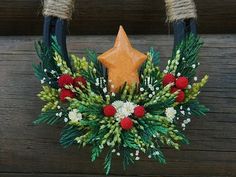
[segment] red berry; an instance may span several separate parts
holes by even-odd
[[[164,86],[165,86],[171,83],[174,83],[176,79],[174,75],[169,73],[164,76],[162,81]]]
[[[185,77],[181,77],[177,78],[177,79],[175,83],[176,87],[180,89],[186,89],[188,85],[188,79]]]
[[[134,115],[139,118],[143,117],[145,114],[145,108],[142,106],[138,106],[134,108]]]
[[[81,85],[86,86],[87,84],[86,79],[84,77],[80,76],[78,78],[77,76],[74,80],[74,85],[73,83],[74,87],[82,88],[81,87]]]
[[[60,100],[63,102],[65,102],[67,97],[72,98],[76,97],[75,96],[75,92],[74,94],[71,90],[63,89],[62,89],[60,93]]]
[[[125,130],[129,130],[133,127],[133,123],[132,119],[128,118],[130,117],[127,117],[123,118],[120,122],[120,126],[123,127],[121,128]]]
[[[185,97],[185,93],[181,90],[180,90],[176,98],[176,102],[180,102],[179,103],[184,101]]]
[[[175,87],[172,87],[170,92],[173,93],[175,93],[177,90],[178,92],[176,99],[176,102],[180,102],[179,103],[184,101],[185,97],[185,93],[181,90]]]
[[[115,115],[116,114],[116,110],[114,106],[110,105],[106,105],[108,106],[103,107],[103,112],[106,117],[111,117]]]
[[[58,84],[60,88],[62,88],[66,85],[72,85],[73,83],[73,78],[68,74],[64,74],[60,76],[58,80]]]
[[[171,88],[170,92],[173,93],[177,92],[175,91],[179,91],[181,90],[175,87],[171,87]]]

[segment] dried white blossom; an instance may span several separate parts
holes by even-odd
[[[134,111],[134,108],[137,106],[133,103],[131,102],[128,102],[128,101],[124,103],[121,109],[121,111],[125,116],[126,117],[131,115]]]
[[[124,102],[119,100],[112,103],[112,104],[116,109],[117,111],[115,115],[116,120],[119,121],[125,117],[127,117],[131,115],[132,113],[133,115],[134,109],[137,105],[131,102],[125,101],[127,102]]]
[[[69,112],[68,116],[71,122],[77,122],[81,120],[82,120],[82,114],[78,112],[78,110],[77,109],[73,109],[73,110]]]
[[[173,107],[168,107],[170,108],[166,108],[165,113],[167,118],[169,122],[173,122],[173,118],[174,119],[177,112]]]
[[[111,104],[117,109],[119,109],[123,106],[124,102],[119,100],[115,101]]]

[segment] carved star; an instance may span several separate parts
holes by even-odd
[[[120,26],[118,34],[115,41],[114,47],[104,53],[98,57],[99,61],[108,69],[108,78],[110,82],[110,91],[114,92],[118,92],[119,88],[123,86],[125,82],[130,85],[137,83],[139,83],[139,79],[138,70],[143,63],[147,58],[147,56],[133,48],[132,47],[128,38],[122,26]]]

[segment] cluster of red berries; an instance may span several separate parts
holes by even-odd
[[[122,129],[126,130],[130,130],[133,126],[133,122],[131,118],[129,117],[124,117],[120,122],[120,127],[121,125]],[[103,114],[107,117],[111,117],[115,116],[115,115],[117,111],[115,107],[111,105],[107,105],[103,107]],[[142,118],[145,114],[145,108],[142,106],[136,106],[134,109],[134,116],[138,118]]]
[[[186,89],[188,85],[189,81],[188,82],[188,78],[184,77],[179,77],[177,78],[172,74],[169,73],[167,74],[163,77],[163,81],[162,81],[164,86],[165,86],[171,83],[174,83],[174,85],[171,89],[171,93],[176,93],[174,92],[178,91],[178,94],[176,98],[176,102],[183,102],[185,98],[184,88],[185,89]]]
[[[64,74],[60,76],[57,82],[58,82],[58,86],[61,88],[60,95],[60,100],[63,102],[65,102],[67,97],[72,98],[76,97],[75,96],[75,93],[70,90],[65,88],[66,85],[72,85],[76,88],[81,88],[81,85],[86,86],[87,84],[85,78],[81,76],[74,78],[68,74]]]

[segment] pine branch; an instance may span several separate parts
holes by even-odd
[[[33,123],[35,124],[39,124],[44,123],[51,125],[58,124],[63,122],[63,115],[59,116],[55,115],[58,113],[58,110],[50,110],[46,112],[42,112],[38,117]]]
[[[75,143],[75,138],[81,135],[81,133],[78,128],[77,126],[70,125],[66,125],[63,129],[61,133],[60,143],[66,148]]]
[[[177,68],[176,73],[181,73],[182,76],[185,76],[191,79],[195,76],[196,72],[196,68],[199,66],[198,59],[199,51],[203,43],[201,42],[199,37],[193,34],[191,34],[185,38],[180,44],[180,45],[176,47],[175,51],[180,51],[181,57]],[[172,57],[173,59],[176,53],[176,52],[173,52],[174,56]]]
[[[112,159],[112,150],[109,150],[108,154],[106,156],[104,164],[104,168],[107,176],[109,174],[111,167],[111,165],[112,161],[111,163]]]
[[[196,99],[194,100],[192,100],[187,103],[187,105],[190,109],[192,114],[196,116],[205,116],[208,111],[209,113],[209,109],[203,105],[199,103],[200,102]]]

